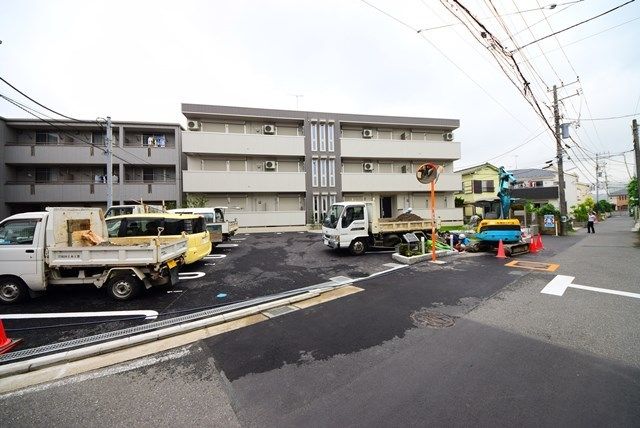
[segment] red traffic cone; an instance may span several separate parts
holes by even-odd
[[[8,352],[20,343],[23,339],[17,339],[15,340],[7,337],[4,328],[3,324],[0,318],[0,354],[4,354],[4,353]]]
[[[537,244],[538,250],[543,250],[544,248],[543,242],[542,241],[541,234],[538,234],[538,240]]]
[[[534,254],[538,252],[539,250],[537,243],[537,239],[535,235],[534,234],[531,238],[531,241],[529,245],[529,252]]]
[[[499,241],[497,256],[496,254],[497,259],[498,258],[506,258],[504,247],[502,240]]]

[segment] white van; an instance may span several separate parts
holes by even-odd
[[[225,219],[225,211],[228,207],[204,207],[200,208],[182,208],[169,210],[169,212],[174,213],[193,214],[202,215],[205,219],[207,230],[210,232],[211,242],[215,244],[227,240],[236,233],[239,226],[237,220],[229,220]]]

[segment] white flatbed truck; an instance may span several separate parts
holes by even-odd
[[[44,212],[33,212],[13,215],[0,222],[0,303],[9,304],[27,299],[31,293],[43,292],[50,286],[91,284],[98,288],[105,287],[109,295],[116,300],[130,300],[147,287],[172,285],[178,282],[178,269],[183,263],[187,245],[187,238],[151,238],[148,242],[122,245],[116,245],[108,241],[107,228],[102,210],[98,208],[49,208]],[[89,244],[84,237],[89,232],[97,241]]]
[[[403,234],[413,232],[420,232],[424,233],[431,230],[431,220],[407,221],[397,221],[381,219],[373,214],[373,204],[369,202],[340,202],[332,205],[323,223],[322,231],[323,235],[323,243],[331,248],[337,249],[342,248],[347,249],[354,255],[361,255],[371,248],[389,248],[403,242]]]

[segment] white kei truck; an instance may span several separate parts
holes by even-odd
[[[390,219],[382,219],[373,214],[374,210],[372,202],[340,202],[332,205],[325,218],[322,229],[323,243],[333,249],[347,249],[354,255],[361,255],[371,248],[388,248],[393,247],[403,242],[403,234],[408,233],[419,232],[424,233],[431,230],[431,220],[409,221],[397,221]]]
[[[151,238],[145,243],[122,243],[118,245],[109,242],[107,227],[101,208],[57,208],[49,208],[44,212],[32,212],[13,215],[0,222],[0,303],[11,304],[27,299],[30,295],[45,291],[50,286],[91,284],[98,288],[104,287],[112,298],[122,301],[132,299],[146,288],[157,286],[169,286],[178,282],[178,269],[183,263],[187,245],[187,238]]]

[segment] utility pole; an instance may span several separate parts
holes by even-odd
[[[107,209],[113,205],[113,184],[112,145],[112,125],[110,116],[107,116],[106,139],[106,144],[107,166]]]
[[[638,218],[638,213],[640,210],[640,151],[639,140],[638,125],[637,119],[633,119],[632,123],[633,143],[634,150],[635,154],[636,172],[636,180],[637,186],[636,186],[638,194],[634,195],[637,199],[637,203],[635,211],[635,218]],[[630,198],[632,195],[629,195]]]
[[[596,208],[598,207],[599,197],[599,179],[600,175],[599,166],[599,155],[600,154],[596,153],[596,202]]]
[[[562,145],[560,130],[560,117],[557,90],[557,85],[553,85],[553,102],[555,130],[554,130],[556,142],[557,156],[558,182],[558,192],[561,216],[560,227],[560,235],[563,236],[566,234],[565,227],[565,220],[567,217],[567,210],[565,194],[565,182],[564,177]]]

